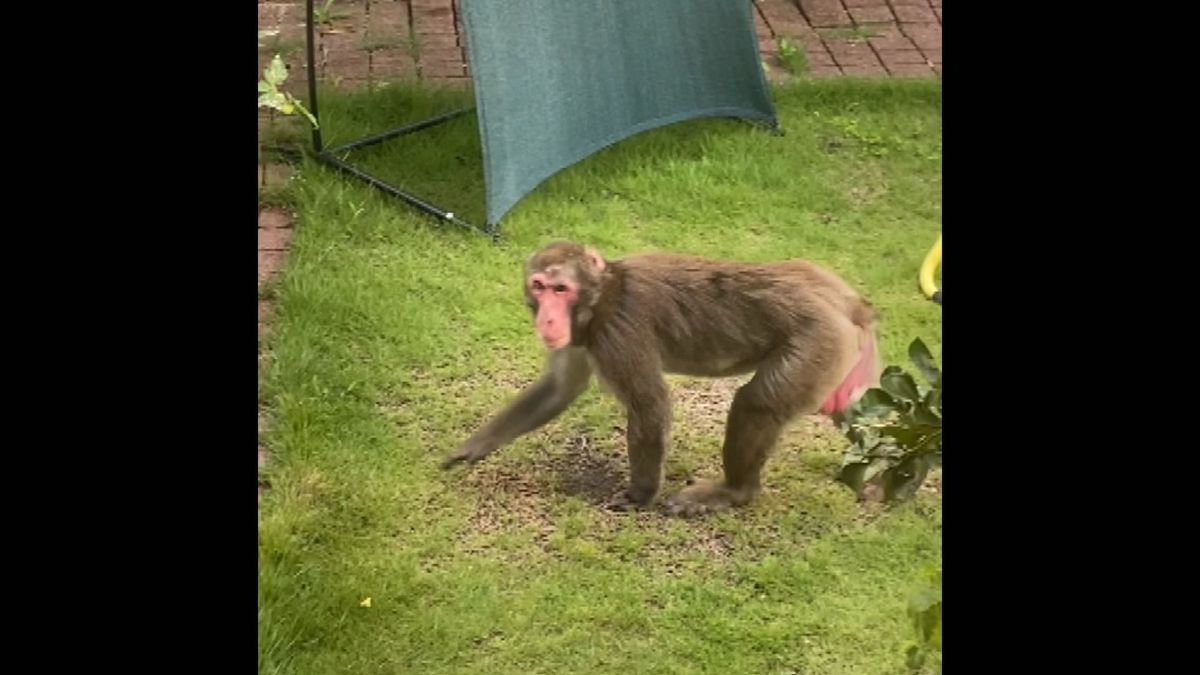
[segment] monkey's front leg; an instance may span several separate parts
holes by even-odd
[[[613,499],[608,505],[611,510],[624,511],[646,507],[654,498],[661,487],[663,462],[671,423],[669,396],[665,383],[658,379],[652,386],[627,400],[627,440],[630,475],[629,487]]]
[[[570,347],[552,351],[547,359],[545,372],[539,380],[525,389],[515,400],[441,462],[443,470],[463,461],[473,464],[517,438],[542,426],[559,415],[586,390],[591,372],[584,349]]]

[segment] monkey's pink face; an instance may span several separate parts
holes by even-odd
[[[578,297],[578,288],[574,281],[552,269],[530,275],[527,281],[527,292],[536,305],[536,313],[535,324],[537,333],[547,348],[554,350],[567,346],[571,341],[571,309]]]

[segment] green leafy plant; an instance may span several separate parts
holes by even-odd
[[[313,14],[314,23],[319,24],[327,25],[332,23],[333,19],[338,18],[342,18],[343,14],[332,12],[332,6],[335,0],[327,0],[321,7],[314,7]]]
[[[777,40],[778,54],[780,59],[786,70],[793,74],[802,74],[807,68],[806,54],[802,43],[797,42],[795,43],[790,39],[781,35]]]
[[[264,79],[259,81],[258,86],[259,97],[258,102],[259,107],[266,107],[274,109],[286,115],[292,115],[298,112],[304,115],[314,128],[319,127],[316,119],[303,105],[289,93],[278,89],[287,78],[288,74],[280,56],[276,54],[264,70]]]
[[[907,613],[913,624],[917,639],[906,651],[906,664],[913,670],[920,670],[932,656],[940,656],[942,645],[942,588],[941,569],[930,573],[929,581],[916,590],[909,599]]]
[[[941,372],[935,367],[931,353],[918,337],[910,345],[907,353],[929,387],[921,388],[912,376],[897,366],[888,366],[881,374],[880,387],[870,389],[840,417],[839,427],[852,444],[846,453],[838,479],[852,488],[860,497],[888,501],[909,499],[923,483],[931,469],[941,465],[942,453]]]

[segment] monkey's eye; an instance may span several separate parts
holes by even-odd
[[[544,284],[540,280],[536,280],[532,282],[532,288],[537,291],[541,291],[545,289]]]
[[[553,287],[554,292],[558,294],[564,293],[568,290],[566,285],[558,284]]]

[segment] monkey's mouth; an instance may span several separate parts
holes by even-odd
[[[558,337],[543,337],[542,340],[546,348],[550,350],[556,350],[568,345],[570,341],[568,337],[562,336]]]

